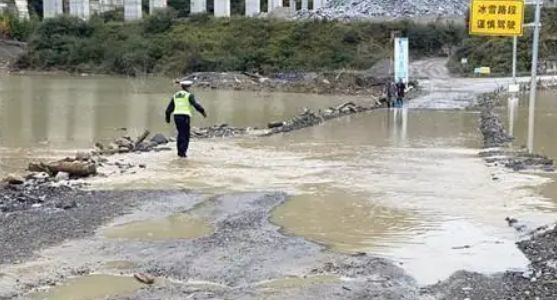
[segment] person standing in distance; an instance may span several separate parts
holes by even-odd
[[[166,122],[170,124],[170,117],[173,113],[176,127],[178,132],[177,141],[177,152],[178,156],[183,158],[187,157],[187,152],[189,147],[190,133],[190,124],[194,108],[202,115],[206,118],[207,116],[205,110],[196,100],[194,95],[190,92],[190,88],[194,83],[191,81],[179,81],[182,90],[175,93],[166,109]]]
[[[396,82],[396,89],[397,97],[396,106],[398,107],[402,107],[405,96],[406,89],[406,85],[401,77],[398,82],[397,84]]]

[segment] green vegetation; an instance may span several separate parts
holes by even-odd
[[[512,38],[504,38],[482,37],[473,36],[465,39],[460,47],[456,50],[449,63],[449,67],[452,72],[471,75],[475,67],[483,66],[487,66],[491,67],[493,73],[502,74],[510,74],[512,66],[511,64],[512,56]],[[540,49],[540,62],[549,61],[557,61],[557,9],[544,8],[542,16],[541,40]],[[523,37],[519,37],[517,67],[518,72],[529,72],[531,67],[532,29],[526,29]],[[529,9],[526,15],[526,22],[533,22],[533,11]],[[460,62],[461,58],[468,58],[468,64],[462,66]]]
[[[436,55],[459,44],[465,34],[463,26],[443,25],[422,25],[409,22],[381,23],[357,22],[353,23],[331,22],[295,22],[254,18],[234,17],[230,19],[216,19],[206,15],[197,15],[186,19],[180,18],[176,10],[168,10],[145,18],[142,22],[120,23],[118,13],[106,14],[86,22],[68,16],[46,20],[39,26],[29,40],[28,51],[18,62],[18,67],[45,70],[62,70],[77,72],[111,73],[133,75],[144,73],[155,73],[175,75],[196,71],[254,71],[264,73],[288,71],[320,71],[346,68],[357,69],[367,69],[380,59],[390,57],[392,50],[391,33],[411,36],[410,42],[414,55],[425,56]]]
[[[19,20],[16,16],[9,14],[0,15],[0,38],[7,39],[11,39],[19,41],[26,41],[31,35],[38,26],[38,21],[35,17],[30,20]]]

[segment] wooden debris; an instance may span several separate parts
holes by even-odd
[[[150,135],[150,131],[149,130],[145,130],[136,140],[134,144],[135,147],[137,147],[137,145],[141,143]]]
[[[155,278],[152,276],[146,273],[135,273],[134,276],[135,279],[142,283],[150,285],[154,283],[155,282]]]
[[[284,125],[284,122],[280,121],[282,122],[274,122],[268,123],[268,128],[270,129],[280,127]]]
[[[85,177],[95,175],[97,171],[95,163],[87,161],[78,161],[65,159],[63,160],[48,163],[40,162],[31,162],[28,166],[28,170],[32,172],[44,172],[48,174],[52,177],[56,176],[59,172],[63,172],[67,173],[72,177]]]

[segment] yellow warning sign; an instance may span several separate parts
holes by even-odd
[[[523,32],[524,8],[524,0],[472,0],[470,10],[469,30],[471,35],[504,36],[522,36]]]

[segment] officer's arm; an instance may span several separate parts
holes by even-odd
[[[170,102],[167,107],[165,112],[166,118],[166,122],[169,123],[170,123],[170,117],[173,112],[175,108],[175,106],[173,98],[171,98]]]
[[[201,114],[205,117],[207,117],[207,115],[204,108],[197,102],[194,95],[192,94],[190,94],[189,101],[192,106]]]

